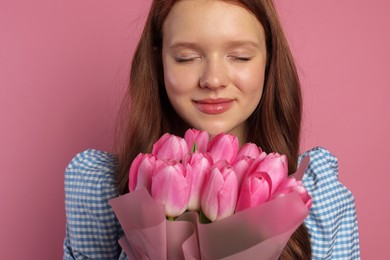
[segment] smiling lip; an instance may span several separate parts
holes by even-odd
[[[224,99],[226,98],[211,99],[207,99],[197,100],[193,101],[197,109],[204,113],[209,114],[219,114],[223,113],[227,111],[232,107],[234,99]]]

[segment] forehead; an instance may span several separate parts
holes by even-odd
[[[175,38],[181,38],[197,40],[202,40],[202,37],[209,39],[218,37],[219,39],[230,38],[238,38],[246,40],[242,38],[250,38],[260,40],[263,36],[263,27],[254,15],[245,8],[239,5],[223,1],[213,0],[183,0],[175,3],[163,24],[163,35],[164,41],[168,40],[184,40]]]

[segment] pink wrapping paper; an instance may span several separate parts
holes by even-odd
[[[153,200],[144,188],[110,200],[111,205],[126,235],[119,242],[130,259],[184,259],[188,260],[199,259],[205,260],[214,259],[238,260],[245,259],[277,259],[291,236],[308,214],[308,210],[298,194],[293,192],[282,197],[276,198],[263,204],[237,213],[224,219],[208,224],[199,224],[197,212],[187,212],[174,221],[166,221],[164,206]]]

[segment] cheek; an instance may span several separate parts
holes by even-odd
[[[191,91],[194,85],[194,81],[193,77],[191,77],[193,73],[190,73],[174,66],[168,66],[165,66],[164,73],[164,81],[167,93],[170,96],[184,95]]]
[[[255,100],[259,101],[262,95],[264,83],[264,67],[259,65],[260,66],[254,66],[244,71],[242,71],[238,74],[236,79],[238,84],[236,84],[240,86],[242,92],[246,94],[248,98],[255,101]]]

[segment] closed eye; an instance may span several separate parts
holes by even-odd
[[[231,59],[234,61],[240,61],[242,62],[249,61],[253,58],[251,57],[245,57],[237,56],[239,57],[235,56],[231,56]]]
[[[176,57],[174,58],[176,62],[181,63],[190,62],[195,60],[196,59],[195,57],[191,58],[184,58]]]

